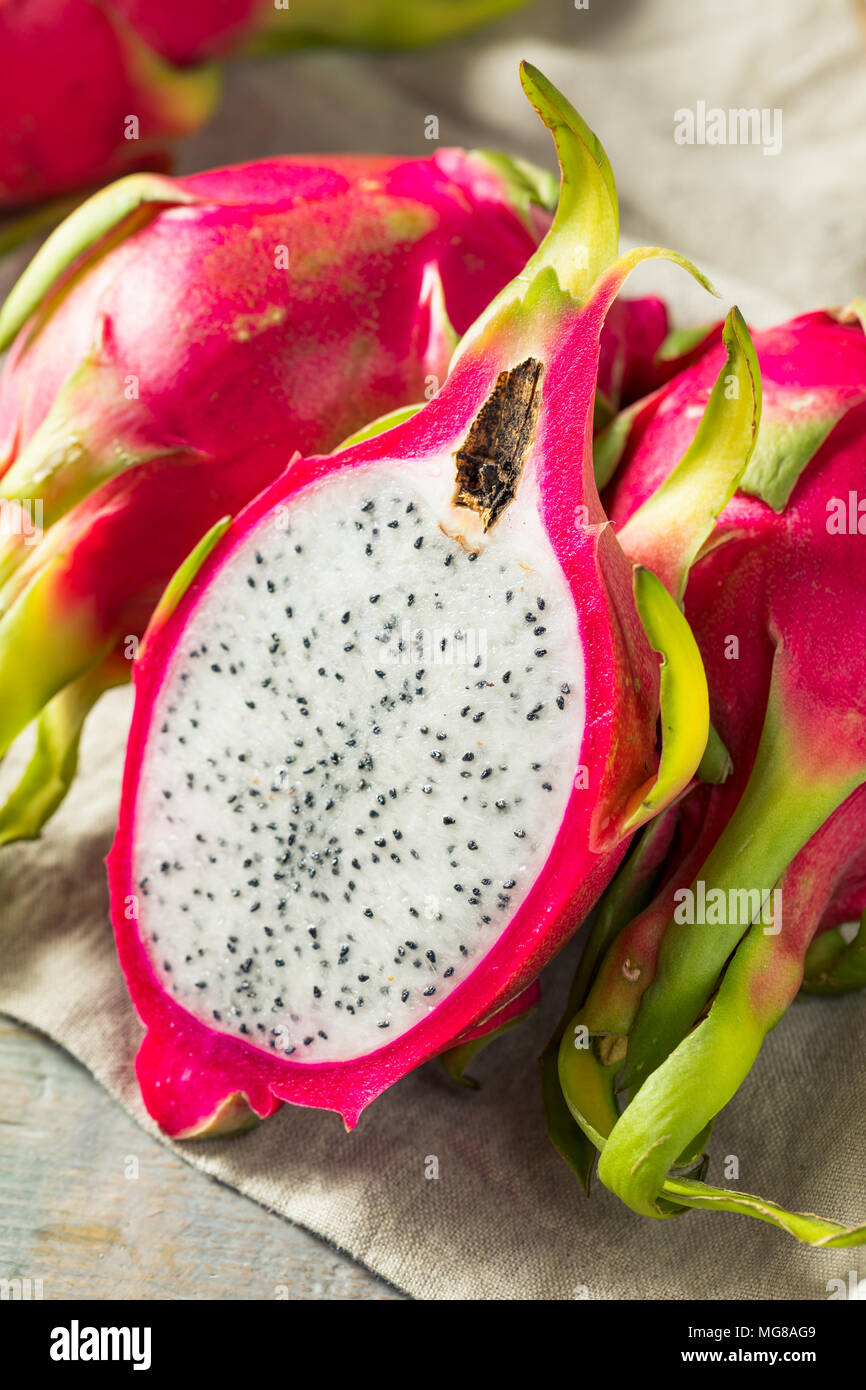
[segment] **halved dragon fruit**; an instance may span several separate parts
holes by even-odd
[[[592,477],[591,434],[600,331],[607,308],[631,267],[655,250],[615,260],[619,228],[612,175],[601,147],[573,109],[537,71],[523,66],[524,89],[555,138],[564,175],[559,211],[548,236],[521,276],[492,303],[463,340],[446,385],[419,414],[329,457],[299,460],[240,516],[212,553],[207,540],[174,582],[146,637],[136,669],[136,702],[117,837],[109,859],[113,915],[121,963],[146,1032],[136,1069],[149,1112],[174,1136],[227,1132],[288,1102],[337,1110],[349,1127],[381,1091],[429,1057],[513,1015],[540,970],[571,933],[620,860],[632,830],[678,794],[692,775],[707,742],[706,692],[694,642],[676,605],[646,571],[633,574],[606,521]],[[670,736],[657,760],[658,651],[665,652],[662,722]]]
[[[708,672],[713,723],[731,758],[727,776],[717,785],[698,786],[625,865],[588,947],[559,1047],[559,1076],[569,1109],[591,1144],[574,1143],[546,1088],[558,1144],[587,1183],[597,1147],[600,1178],[637,1211],[658,1218],[692,1206],[735,1211],[769,1221],[808,1243],[839,1247],[866,1242],[866,1229],[797,1213],[735,1190],[708,1187],[681,1169],[700,1161],[714,1118],[747,1076],[767,1032],[779,1022],[803,983],[827,994],[866,983],[866,927],[852,940],[837,929],[866,907],[866,866],[862,837],[866,812],[866,724],[862,638],[865,598],[858,490],[866,454],[866,338],[856,312],[805,315],[754,337],[763,383],[763,410],[755,444],[731,431],[730,368],[714,353],[629,414],[618,428],[619,470],[607,494],[620,541],[631,558],[651,565],[684,603]],[[697,436],[691,440],[696,413],[707,405]]]

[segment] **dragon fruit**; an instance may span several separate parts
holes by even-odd
[[[273,0],[187,0],[181,7],[169,0],[110,0],[110,5],[132,27],[142,40],[169,62],[184,67],[204,60],[223,57],[236,50],[246,39],[250,31],[260,24],[263,10],[274,12]]]
[[[82,0],[6,0],[0,7],[0,208],[18,205],[112,178],[134,167],[164,167],[166,144],[194,131],[211,115],[219,98],[219,71],[209,64],[178,68],[147,43],[125,18],[119,5]]]
[[[635,299],[619,298],[611,307],[606,318],[602,337],[597,381],[595,423],[597,429],[605,428],[623,408],[649,395],[693,363],[701,359],[710,347],[721,341],[722,323],[717,323],[695,331],[671,330],[666,303],[655,295]],[[603,454],[610,455],[610,445],[606,442]]]
[[[299,0],[277,7],[269,0],[193,0],[181,6],[164,0],[4,0],[0,6],[0,208],[10,208],[105,182],[133,169],[166,169],[171,142],[195,131],[213,114],[219,99],[222,75],[213,61],[244,47],[259,51],[326,43],[404,47],[441,40],[499,16],[524,0],[415,0],[409,5],[389,0]],[[19,235],[28,235],[29,225],[22,222]]]
[[[182,8],[168,0],[111,0],[114,7],[149,45],[171,62],[183,65],[246,48],[256,51],[323,44],[371,46],[379,48],[413,47],[444,40],[490,21],[524,4],[526,0],[413,0],[410,6],[399,0],[295,0],[279,6],[272,0],[188,0]]]
[[[749,1072],[767,1032],[777,1024],[802,985],[827,994],[866,983],[866,930],[861,926],[853,941],[838,928],[866,908],[866,707],[861,649],[865,596],[856,485],[863,472],[866,431],[866,339],[856,313],[806,315],[754,337],[763,383],[763,410],[756,446],[721,486],[710,465],[724,451],[727,423],[719,406],[727,378],[725,366],[707,403],[719,362],[715,352],[631,412],[606,443],[618,455],[619,471],[605,495],[621,543],[629,556],[652,567],[684,604],[707,669],[713,724],[731,758],[721,783],[699,786],[636,848],[603,910],[569,1005],[574,1016],[558,1035],[559,1075],[568,1109],[590,1142],[576,1138],[552,1093],[548,1053],[546,1090],[554,1140],[587,1184],[597,1147],[600,1178],[637,1211],[664,1217],[691,1206],[731,1210],[767,1220],[806,1242],[836,1247],[866,1242],[866,1230],[791,1212],[750,1195],[708,1186],[676,1171],[701,1159],[713,1121]],[[688,444],[698,411],[707,450]],[[616,1095],[629,1094],[621,1112]]]
[[[555,139],[564,176],[559,210],[541,249],[467,332],[440,393],[410,419],[326,457],[298,460],[220,536],[220,526],[178,574],[148,629],[135,670],[136,698],[117,836],[109,860],[112,912],[121,964],[146,1033],[136,1064],[145,1104],[166,1132],[188,1137],[234,1130],[288,1102],[335,1110],[351,1128],[366,1105],[411,1069],[523,1011],[529,987],[613,873],[633,831],[681,792],[703,753],[707,735],[706,687],[693,640],[677,606],[647,571],[633,571],[607,525],[592,476],[591,431],[601,323],[626,273],[647,256],[674,253],[642,250],[616,261],[618,222],[613,180],[605,154],[574,110],[534,68],[523,65],[523,88]],[[664,744],[656,749],[660,702]]]
[[[423,398],[444,378],[456,337],[525,263],[550,216],[538,203],[547,178],[503,158],[446,150],[421,160],[339,157],[327,160],[277,159],[174,181],[151,175],[135,175],[101,192],[73,214],[45,244],[0,312],[0,343],[17,335],[0,382],[0,710],[0,752],[54,698],[60,702],[46,717],[55,733],[39,741],[39,760],[24,782],[51,781],[57,795],[29,803],[20,791],[0,817],[0,841],[36,833],[68,782],[81,721],[101,690],[97,669],[113,684],[118,670],[110,654],[120,643],[129,656],[173,570],[222,513],[237,510],[281,472],[294,451],[327,450],[372,417]],[[46,775],[43,753],[56,751]]]

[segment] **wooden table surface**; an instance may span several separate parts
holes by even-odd
[[[401,1299],[403,1295],[309,1233],[186,1165],[180,1158],[143,1132],[71,1056],[38,1034],[0,1015],[0,1278],[42,1279],[43,1299],[245,1300],[287,1298],[292,1300]]]

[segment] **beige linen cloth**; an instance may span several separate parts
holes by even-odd
[[[589,11],[576,10],[570,0],[541,1],[496,29],[438,52],[387,58],[321,54],[235,67],[221,117],[185,151],[189,169],[281,150],[388,149],[425,154],[424,116],[438,113],[442,143],[503,145],[550,164],[550,146],[517,89],[516,61],[527,55],[564,88],[604,139],[617,173],[625,226],[642,240],[677,246],[714,272],[726,301],[735,295],[752,320],[824,302],[840,302],[866,290],[866,66],[857,10],[843,0],[749,2],[592,0]],[[574,945],[546,974],[544,1008],[475,1062],[485,1088],[474,1095],[451,1086],[434,1062],[383,1095],[348,1137],[334,1114],[287,1108],[240,1141],[176,1146],[187,1161],[330,1240],[409,1293],[424,1299],[823,1299],[829,1279],[866,1271],[861,1251],[809,1251],[767,1226],[733,1215],[696,1213],[664,1222],[643,1221],[598,1186],[588,1202],[546,1140],[534,1061],[559,1011],[576,954]],[[35,1026],[72,1052],[147,1129],[131,1066],[141,1033],[113,954],[102,862],[113,833],[130,694],[119,690],[99,706],[86,731],[81,776],[41,841],[0,851],[0,1009]],[[737,1156],[740,1188],[849,1222],[866,1219],[866,1114],[862,1101],[866,1032],[865,1000],[857,996],[797,1003],[766,1044],[757,1066],[715,1128],[709,1179],[723,1184],[726,1157]],[[711,105],[782,108],[783,152],[675,145],[674,111],[702,100]],[[714,306],[688,289],[683,312],[707,317]],[[438,1158],[438,1180],[424,1177],[429,1156]]]

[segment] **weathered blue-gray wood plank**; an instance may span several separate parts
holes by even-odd
[[[48,1040],[0,1015],[0,1086],[3,1096],[0,1118],[0,1278],[42,1279],[44,1299],[288,1299],[299,1300],[398,1299],[402,1296],[352,1261],[308,1233],[195,1170],[142,1131],[73,1058]]]

